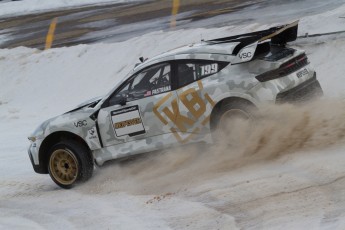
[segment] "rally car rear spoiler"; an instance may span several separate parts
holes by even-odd
[[[295,22],[285,25],[275,27],[265,30],[249,33],[233,36],[215,39],[206,41],[210,44],[234,43],[238,43],[232,51],[233,59],[231,62],[233,64],[248,62],[263,54],[268,53],[270,50],[271,45],[283,47],[289,42],[295,41],[297,39],[298,25],[299,21],[295,21]],[[270,42],[267,41],[270,40]]]
[[[257,42],[262,42],[271,39],[271,44],[277,45],[284,46],[289,42],[295,41],[297,39],[298,25],[299,21],[295,21],[295,22],[285,25],[278,26],[270,28],[266,30],[243,34],[227,37],[220,38],[206,41],[207,42],[214,44],[226,43],[239,42],[239,43],[233,51],[233,55],[237,55],[243,48],[247,46]]]

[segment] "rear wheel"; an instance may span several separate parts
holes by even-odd
[[[82,145],[76,142],[72,141],[62,141],[51,148],[49,156],[48,170],[51,177],[54,182],[61,187],[67,189],[73,187],[76,183],[85,181],[89,179],[92,175],[93,171],[93,162],[90,154],[88,149]]]
[[[230,102],[225,102],[220,108],[213,119],[213,137],[214,141],[218,143],[220,142],[225,143],[233,147],[238,147],[244,145],[248,139],[248,138],[253,127],[254,116],[255,106],[248,102],[244,101],[232,101]]]

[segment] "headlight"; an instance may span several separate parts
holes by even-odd
[[[30,137],[27,138],[31,141],[34,142],[38,139],[34,136]]]
[[[34,143],[35,142],[38,140],[44,139],[44,130],[43,132],[45,125],[46,122],[42,123],[40,126],[39,125],[33,133],[29,134],[29,135],[28,139],[32,142]]]

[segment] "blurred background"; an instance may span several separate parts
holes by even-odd
[[[30,12],[23,15],[2,15],[0,6],[0,48],[11,48],[19,46],[24,46],[38,48],[44,48],[48,28],[53,18],[58,18],[57,22],[54,40],[54,47],[69,46],[79,44],[86,44],[100,42],[115,42],[122,41],[154,31],[176,30],[190,28],[204,28],[255,23],[287,23],[305,16],[331,10],[342,4],[343,0],[326,1],[322,0],[161,0],[149,1],[143,0],[139,1],[109,1],[103,4],[92,4],[76,7],[68,7],[53,9],[43,12]],[[0,2],[4,4],[11,1],[5,0]],[[26,0],[15,3],[20,4]]]

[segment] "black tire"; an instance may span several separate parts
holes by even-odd
[[[92,177],[94,165],[90,152],[86,147],[79,143],[74,141],[69,140],[65,140],[53,146],[49,152],[48,169],[49,174],[53,181],[62,188],[67,189],[72,188],[75,184],[86,181]]]
[[[213,139],[216,143],[220,142],[220,139],[225,140],[232,134],[226,132],[222,132],[224,128],[227,129],[232,126],[231,120],[241,119],[247,121],[248,125],[247,133],[251,129],[254,121],[256,117],[257,108],[251,103],[247,101],[243,100],[232,100],[230,101],[224,101],[215,113],[212,118],[211,125]],[[239,142],[232,140],[227,144],[234,146],[242,143],[241,141]],[[234,129],[234,133],[239,130]],[[236,120],[235,123],[238,121]],[[238,134],[233,134],[236,135]]]

